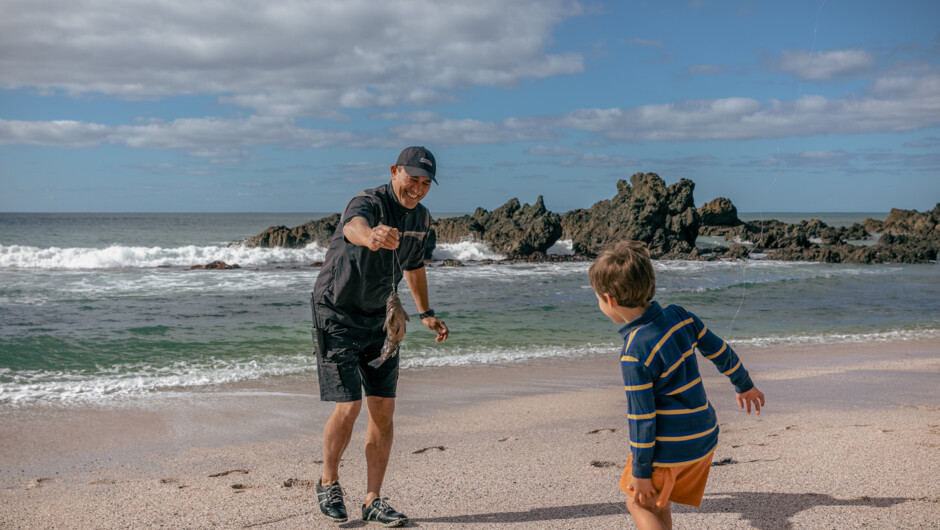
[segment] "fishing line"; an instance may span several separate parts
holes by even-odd
[[[733,339],[732,330],[735,322],[743,307],[746,295],[746,273],[747,263],[754,248],[759,247],[763,241],[765,222],[763,215],[763,208],[759,212],[758,221],[761,225],[758,241],[747,251],[741,271],[742,285],[741,301],[728,327],[728,334],[729,340]],[[810,55],[811,57],[815,55],[816,42],[818,30],[818,25],[821,12],[827,1],[828,0],[822,0],[817,11],[814,22],[813,35]],[[802,82],[798,86],[799,97],[802,97]],[[767,189],[767,193],[773,187],[777,179],[775,179]],[[777,160],[779,163],[779,145],[777,148]]]
[[[403,270],[400,262],[400,258],[398,255],[398,249],[396,248],[392,250],[393,259],[391,263],[392,269],[392,273],[391,277],[392,287],[393,292],[397,293],[397,288],[398,282],[395,281],[396,265],[397,264],[399,269]]]
[[[733,339],[732,330],[735,322],[744,304],[746,293],[746,270],[750,255],[753,250],[761,245],[763,238],[764,228],[763,209],[759,213],[759,221],[761,224],[761,228],[758,240],[747,252],[743,261],[741,270],[742,286],[741,298],[740,303],[729,325],[728,332],[729,341]],[[776,181],[776,180],[771,184],[771,188]]]

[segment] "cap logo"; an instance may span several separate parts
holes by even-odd
[[[422,157],[419,161],[433,167],[433,163],[429,160],[426,158]]]

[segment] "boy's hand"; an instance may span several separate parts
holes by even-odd
[[[640,505],[651,509],[655,504],[659,494],[653,485],[652,479],[644,479],[632,477],[628,489],[634,492],[634,500]]]
[[[764,406],[765,401],[764,394],[755,387],[743,393],[737,393],[736,395],[738,404],[741,409],[745,409],[745,404],[748,416],[751,412],[752,403],[758,416],[762,406]]]

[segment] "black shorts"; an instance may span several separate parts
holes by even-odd
[[[378,340],[346,340],[339,336],[324,334],[325,354],[317,353],[317,367],[321,400],[325,401],[348,402],[361,400],[364,388],[365,395],[395,399],[399,369],[399,355],[394,355],[376,369],[367,363],[379,357],[385,336]]]
[[[361,400],[364,388],[365,395],[387,398],[395,398],[399,371],[399,355],[392,356],[377,368],[368,365],[369,362],[380,356],[386,333],[381,328],[371,331],[350,333],[354,330],[346,330],[342,333],[326,333],[314,326],[313,333],[315,344],[321,401],[349,402]]]

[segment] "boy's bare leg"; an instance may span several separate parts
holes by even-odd
[[[338,470],[340,461],[350,441],[356,419],[361,409],[362,400],[357,401],[336,403],[333,413],[324,427],[323,444],[323,451],[324,467],[320,482],[324,485],[331,484],[339,480]]]
[[[369,505],[374,499],[380,496],[380,492],[389,460],[393,438],[393,418],[395,407],[395,399],[372,396],[367,396],[367,402],[369,417],[369,421],[366,433],[366,445],[365,449],[367,464],[367,478],[368,486],[365,504]]]
[[[651,507],[641,505],[628,495],[626,501],[626,505],[636,524],[638,530],[672,530],[671,507],[671,502],[667,502],[665,506],[661,508],[655,504]]]

